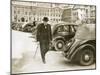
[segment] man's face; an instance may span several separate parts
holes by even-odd
[[[43,21],[44,25],[47,25],[47,21]]]

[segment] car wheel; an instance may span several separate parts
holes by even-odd
[[[93,48],[86,48],[82,49],[79,53],[77,59],[78,57],[78,61],[80,65],[86,66],[90,65],[94,63],[94,53],[92,49]]]
[[[54,44],[55,50],[60,51],[61,51],[65,48],[64,47],[65,44],[63,40],[56,40]]]

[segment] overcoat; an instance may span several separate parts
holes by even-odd
[[[37,37],[36,35],[37,41],[41,41],[40,42],[44,40],[48,42],[50,42],[52,39],[52,35],[51,28],[50,24],[47,24],[46,26],[42,23],[38,25],[37,30]]]
[[[52,40],[52,35],[51,28],[50,24],[44,25],[44,23],[42,23],[38,25],[37,30],[37,37],[36,35],[37,41],[41,42],[40,43],[40,49],[42,60],[45,64],[45,54],[48,52],[49,48],[50,41]]]

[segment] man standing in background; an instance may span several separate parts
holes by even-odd
[[[36,35],[37,40],[40,44],[40,50],[43,63],[47,63],[45,61],[45,55],[48,51],[49,49],[49,45],[52,39],[51,27],[49,23],[48,25],[49,18],[48,20],[48,17],[44,17],[43,19],[43,23],[40,23],[37,28],[37,37]]]

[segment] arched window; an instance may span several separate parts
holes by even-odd
[[[16,11],[14,9],[14,14],[16,14]]]
[[[23,16],[21,19],[22,22],[25,22],[25,18]]]
[[[17,21],[20,22],[20,20]]]

